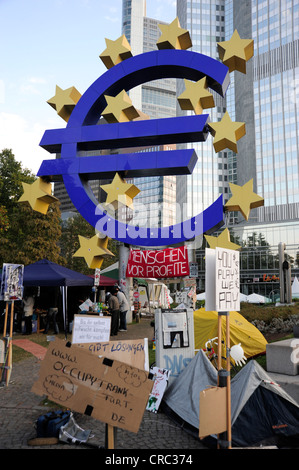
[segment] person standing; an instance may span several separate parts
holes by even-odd
[[[28,335],[32,334],[32,319],[34,307],[34,298],[32,294],[29,294],[24,296],[23,301],[23,310],[25,318],[25,334]]]
[[[116,336],[118,332],[119,322],[119,312],[120,314],[119,307],[119,302],[117,296],[117,290],[115,287],[112,291],[108,301],[109,312],[111,313],[111,330],[110,335],[112,336]]]
[[[50,303],[51,307],[48,308],[47,318],[45,327],[44,334],[47,334],[49,329],[50,323],[52,320],[53,324],[54,334],[59,334],[59,329],[56,318],[58,313],[59,290],[59,287],[54,287],[53,289],[49,289],[48,293],[50,298],[51,298]]]
[[[129,309],[129,304],[125,295],[118,287],[116,287],[117,291],[117,297],[119,302],[120,310],[120,320],[119,331],[127,331],[127,329],[126,316]]]

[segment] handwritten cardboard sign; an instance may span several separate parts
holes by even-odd
[[[106,358],[100,358],[86,350],[75,345],[69,345],[65,341],[57,339],[50,344],[45,357],[41,364],[39,377],[32,387],[32,392],[42,396],[47,395],[49,399],[74,411],[91,416],[95,419],[116,427],[137,433],[154,383],[148,377],[148,373],[124,363]]]
[[[220,312],[231,311],[240,311],[240,298],[239,275],[239,251],[221,248],[216,247],[215,251],[216,255],[215,259],[216,263],[215,270],[216,268],[216,311]]]
[[[231,250],[217,247],[216,249],[206,249],[205,253],[206,263],[206,270],[205,293],[206,291],[205,308],[208,311],[216,311],[220,312],[233,311],[239,311],[240,309],[239,267],[239,252],[235,250]]]
[[[108,358],[118,360],[137,368],[145,370],[149,370],[148,361],[148,339],[133,340],[109,341],[103,342],[96,342],[77,344],[76,346],[82,347],[90,352],[99,356],[104,356]]]
[[[111,318],[102,316],[94,315],[75,315],[74,318],[72,334],[72,343],[89,343],[96,342],[109,341],[110,337],[110,328]]]

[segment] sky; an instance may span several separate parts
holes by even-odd
[[[122,0],[0,0],[0,152],[5,148],[11,149],[16,159],[21,162],[23,168],[28,168],[33,174],[37,173],[43,160],[51,158],[50,153],[38,146],[45,130],[65,127],[66,123],[47,102],[55,93],[56,84],[63,89],[74,86],[82,94],[91,86],[93,82],[107,70],[99,56],[106,48],[105,38],[116,40],[121,34]],[[170,23],[176,16],[176,0],[147,0],[147,12],[146,16]]]

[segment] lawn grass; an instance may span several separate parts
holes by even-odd
[[[269,324],[273,318],[281,318],[285,319],[292,315],[299,314],[299,301],[295,301],[293,305],[276,307],[272,304],[260,305],[245,303],[242,302],[240,312],[243,317],[250,322],[254,320],[262,320]],[[38,344],[47,348],[49,344],[47,340],[48,335],[40,333],[41,334],[33,334],[29,336],[24,336],[20,334],[13,335],[13,339],[22,339],[26,338]],[[30,353],[15,345],[13,345],[13,364],[32,356]],[[149,364],[155,363],[155,351],[153,348],[153,343],[149,340]],[[263,368],[266,368],[266,355],[255,358]],[[65,339],[65,333],[63,332],[57,335],[58,338]],[[287,335],[279,340],[290,338],[294,335]]]

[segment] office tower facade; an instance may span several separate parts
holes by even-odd
[[[229,189],[229,162],[232,157],[232,152],[227,149],[218,153],[214,152],[212,136],[208,136],[207,142],[189,145],[197,152],[198,162],[192,175],[177,176],[177,200],[182,208],[183,216],[186,219],[201,212],[206,208],[223,193],[224,201],[228,201]],[[189,31],[192,42],[192,50],[206,55],[213,58],[217,58],[217,42],[225,40],[225,2],[221,0],[208,2],[177,0],[177,14],[181,27]],[[209,114],[211,122],[216,122],[222,118],[226,110],[226,100],[212,91],[214,97],[215,107],[203,111]],[[178,97],[184,90],[184,80],[178,80],[177,91]],[[177,110],[179,115],[185,114],[178,105]]]
[[[192,201],[192,213],[196,213],[196,205],[204,209],[217,197],[217,187],[216,169],[223,170],[219,177],[240,186],[253,179],[255,192],[264,198],[264,206],[251,211],[249,221],[245,221],[240,213],[232,213],[227,220],[227,225],[236,242],[244,246],[241,252],[241,289],[244,293],[259,292],[266,295],[279,292],[279,282],[278,243],[286,243],[286,253],[292,272],[292,278],[299,273],[299,175],[298,136],[299,76],[298,72],[299,44],[298,0],[253,0],[241,2],[237,0],[213,0],[209,2],[198,0],[177,0],[177,13],[182,27],[190,30],[194,50],[218,58],[217,42],[229,39],[236,28],[241,38],[254,38],[254,57],[248,62],[246,75],[236,72],[230,74],[231,83],[223,105],[233,120],[246,123],[246,135],[238,143],[238,154],[227,151],[226,160],[219,155],[217,159],[213,151],[205,153],[203,145],[198,153],[199,161],[194,173],[179,195],[179,201]],[[197,250],[197,258],[202,279],[204,278],[204,250]],[[224,202],[230,195],[229,189],[224,188]],[[212,122],[218,119],[219,115],[210,114]],[[210,189],[214,184],[213,195]],[[188,192],[190,185],[193,190]]]
[[[140,193],[134,198],[134,221],[136,225],[158,227],[172,225],[175,221],[176,191],[176,176],[161,176],[127,179],[128,182],[132,182],[140,189]],[[123,0],[122,7],[122,32],[126,37],[132,49],[132,55],[136,55],[157,49],[157,42],[161,33],[159,26],[165,22],[146,17],[146,0]],[[176,80],[171,78],[147,82],[129,91],[129,95],[135,108],[139,109],[151,119],[167,118],[176,116]],[[168,146],[151,147],[133,151],[170,150],[176,147],[172,145]]]

